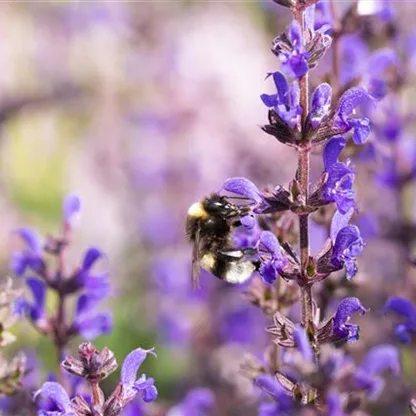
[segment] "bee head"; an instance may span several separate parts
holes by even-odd
[[[211,215],[224,218],[225,219],[240,216],[241,209],[234,204],[230,202],[223,196],[217,194],[213,194],[203,200],[202,205],[205,211]]]

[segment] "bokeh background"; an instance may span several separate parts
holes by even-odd
[[[98,245],[106,254],[105,267],[110,268],[113,295],[106,305],[114,311],[114,328],[111,334],[97,340],[96,346],[112,348],[119,360],[135,347],[156,347],[158,358],[146,360],[145,371],[156,379],[162,405],[179,402],[190,386],[209,386],[215,390],[222,403],[214,415],[255,414],[255,400],[250,383],[238,369],[247,353],[261,356],[267,341],[265,317],[242,296],[246,288],[230,287],[208,275],[202,277],[202,291],[192,293],[189,276],[191,249],[184,239],[184,221],[189,204],[218,189],[229,176],[246,176],[262,187],[289,183],[296,171],[296,154],[259,130],[267,117],[259,95],[273,90],[271,83],[264,80],[266,73],[279,69],[279,62],[270,52],[271,39],[287,27],[291,15],[271,1],[242,1],[86,2],[2,2],[0,8],[0,255],[2,275],[9,275],[9,260],[14,248],[13,230],[23,225],[32,225],[44,234],[53,233],[60,227],[62,199],[69,192],[77,193],[82,198],[82,215],[69,256],[76,265],[87,246]],[[412,239],[384,232],[390,223],[415,222],[414,186],[411,182],[399,194],[375,178],[379,162],[358,156],[356,162],[361,216],[356,219],[368,226],[368,241],[357,282],[363,303],[376,309],[383,303],[389,292],[415,294],[411,268],[407,261],[412,252]],[[395,3],[397,22],[386,25],[368,20],[367,48],[392,47],[410,64],[415,61],[410,49],[415,11],[410,3]],[[39,381],[57,366],[53,346],[26,323],[19,323],[14,330],[19,339],[9,350],[35,351],[42,366]],[[355,346],[358,356],[370,346],[389,338],[389,325],[376,315],[360,322],[363,326],[361,346]],[[402,89],[398,101],[401,113],[412,115],[413,86],[411,69],[406,70],[408,86]],[[410,389],[416,364],[414,354],[407,349],[405,371]],[[326,237],[326,229],[315,226],[313,248],[316,253]],[[376,2],[361,1],[361,14],[371,14]],[[316,73],[315,83],[326,76],[328,56]],[[322,169],[320,155],[313,155],[315,179]],[[402,33],[400,40],[393,44],[386,29]],[[411,123],[404,133],[409,144],[415,143]],[[47,305],[53,310],[56,300],[51,297]],[[352,2],[344,1],[339,5],[346,10]],[[373,34],[384,29],[381,40]],[[377,133],[370,138],[377,148]]]

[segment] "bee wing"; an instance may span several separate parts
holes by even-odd
[[[192,289],[195,290],[200,288],[199,280],[200,270],[200,230],[196,230],[195,236],[192,255]]]

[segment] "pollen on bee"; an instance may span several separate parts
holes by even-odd
[[[197,203],[192,204],[189,209],[188,212],[188,216],[194,217],[195,218],[204,218],[208,216],[201,203],[199,202],[195,202]]]
[[[212,253],[208,253],[204,255],[201,260],[201,267],[208,271],[212,271],[214,269],[215,263],[215,258],[213,254]]]

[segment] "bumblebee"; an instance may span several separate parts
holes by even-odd
[[[240,218],[252,211],[249,206],[239,207],[218,194],[212,194],[199,202],[192,204],[188,211],[186,221],[186,231],[187,239],[193,243],[192,266],[192,280],[194,289],[199,286],[199,276],[201,267],[220,279],[230,283],[242,283],[249,279],[252,274],[258,267],[257,262],[250,260],[249,256],[255,253],[255,249],[237,249],[233,247],[232,236],[233,229],[241,225]]]

